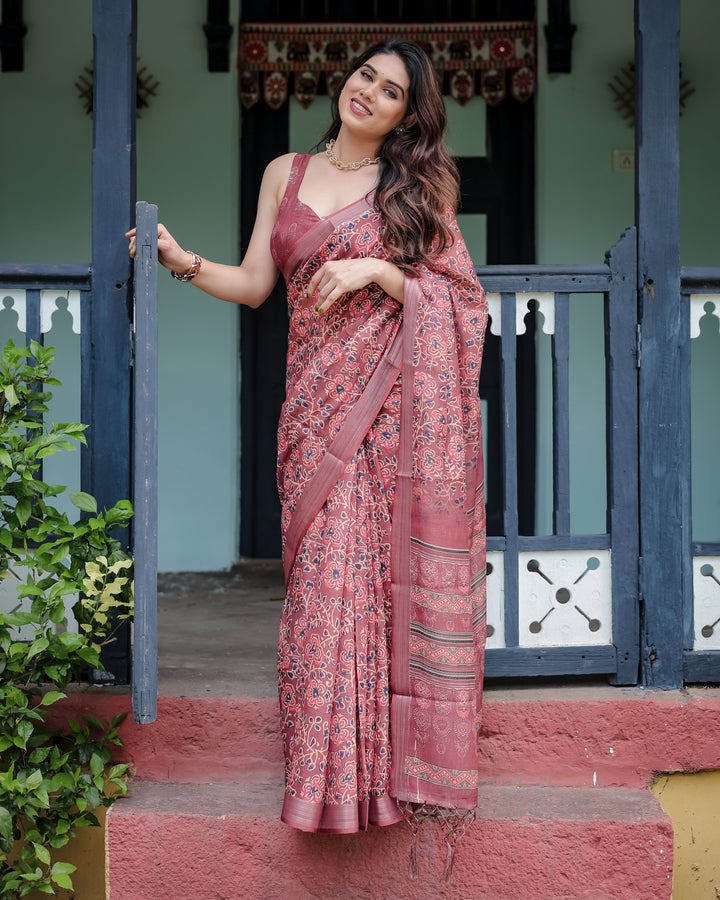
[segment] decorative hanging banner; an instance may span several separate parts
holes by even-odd
[[[509,93],[517,100],[524,102],[534,93],[536,80],[536,37],[535,22],[491,22],[436,24],[280,24],[240,23],[238,61],[241,103],[248,109],[261,99],[277,110],[291,92],[305,109],[310,106],[322,85],[328,95],[332,96],[344,73],[367,47],[392,37],[414,40],[426,49],[446,91],[462,106],[478,93],[490,106],[499,103]]]

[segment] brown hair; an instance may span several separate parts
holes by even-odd
[[[438,81],[428,56],[419,44],[402,39],[391,39],[368,48],[355,62],[336,91],[332,104],[333,121],[320,143],[337,137],[341,124],[338,107],[339,96],[351,74],[364,65],[373,55],[394,54],[403,61],[409,78],[407,112],[402,124],[404,130],[389,132],[380,148],[380,176],[375,195],[375,206],[383,221],[382,243],[388,259],[408,274],[414,274],[412,263],[426,263],[453,243],[452,235],[445,218],[447,210],[457,211],[459,180],[457,167],[444,146],[446,114]]]

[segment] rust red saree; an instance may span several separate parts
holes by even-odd
[[[477,723],[480,710],[485,623],[484,564],[484,512],[478,382],[487,311],[483,292],[454,221],[455,243],[430,267],[418,266],[418,278],[406,278],[403,305],[372,284],[335,304],[326,315],[318,315],[305,291],[312,274],[328,260],[381,255],[380,220],[368,197],[324,220],[297,199],[308,156],[297,156],[272,239],[273,254],[287,281],[290,316],[286,395],[279,426],[278,479],[281,502],[287,595],[281,622],[278,668],[287,779],[282,820],[303,830],[342,833],[402,820],[397,801],[421,802],[469,810],[477,805]]]

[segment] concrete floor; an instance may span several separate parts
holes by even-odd
[[[278,560],[248,560],[240,563],[228,572],[160,574],[158,581],[158,626],[159,692],[161,696],[188,697],[221,697],[242,695],[248,697],[277,697],[276,662],[279,623],[284,597],[283,564]]]

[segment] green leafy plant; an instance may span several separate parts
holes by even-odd
[[[132,505],[125,500],[100,513],[93,497],[83,492],[67,492],[71,503],[84,514],[74,522],[48,502],[66,490],[42,481],[42,460],[55,452],[75,449],[78,442],[85,443],[83,424],[55,423],[49,416],[50,387],[60,383],[50,375],[55,350],[33,342],[28,350],[8,340],[0,358],[0,579],[13,579],[16,585],[17,606],[0,617],[0,897],[10,900],[37,891],[53,895],[57,888],[72,889],[72,864],[51,861],[51,850],[65,845],[79,827],[99,824],[95,812],[126,791],[127,765],[112,765],[113,748],[122,744],[118,732],[124,713],[108,722],[84,715],[81,722],[69,719],[64,727],[52,727],[53,705],[64,698],[68,683],[79,679],[86,667],[101,668],[100,649],[133,613],[132,561],[112,532],[132,518]],[[69,628],[70,603],[79,630]]]

